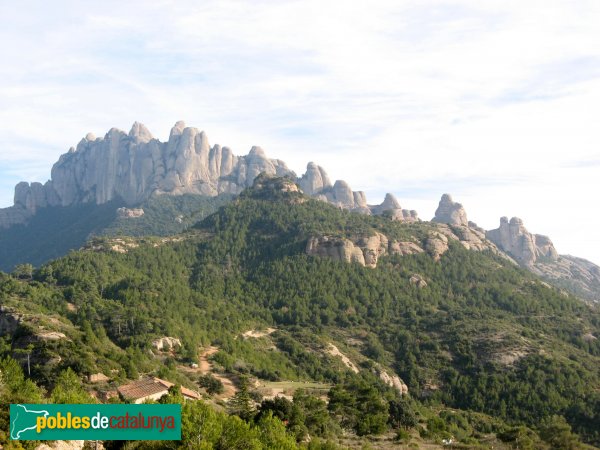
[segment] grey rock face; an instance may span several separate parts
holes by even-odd
[[[431,220],[434,222],[445,223],[452,225],[457,225],[468,226],[468,222],[466,212],[463,206],[459,203],[454,202],[449,194],[443,194],[439,203],[439,205],[435,213],[435,217]]]
[[[325,189],[331,188],[332,185],[328,176],[324,169],[313,162],[310,162],[307,166],[306,172],[298,181],[298,183],[303,192],[311,196],[321,193]]]
[[[355,203],[354,196],[353,192],[347,182],[343,180],[337,180],[334,185],[331,191],[326,194],[326,196],[330,202],[335,204],[343,208],[351,209],[355,207]]]
[[[507,217],[500,218],[500,225],[498,229],[488,231],[485,236],[493,242],[502,250],[506,252],[522,265],[531,266],[540,258],[547,258],[551,260],[558,260],[558,254],[552,243],[548,237],[540,235],[536,235],[528,232],[521,219],[514,217],[509,221]]]
[[[353,191],[347,182],[343,180],[338,180],[332,185],[329,177],[323,168],[312,162],[307,165],[306,173],[302,177],[298,179],[298,184],[304,193],[320,200],[328,202],[342,208],[369,215],[373,214],[376,215],[386,214],[393,220],[411,222],[418,221],[418,216],[415,210],[403,210],[398,201],[393,195],[388,193],[385,198],[383,203],[379,205],[368,205],[366,196],[363,191]]]
[[[229,147],[211,146],[205,133],[193,127],[187,127],[183,121],[178,121],[172,128],[167,142],[157,141],[143,124],[135,122],[128,134],[114,127],[101,139],[90,133],[73,148],[61,156],[51,170],[51,180],[43,184],[20,182],[15,189],[15,202],[13,207],[0,209],[0,227],[4,228],[21,223],[25,223],[41,208],[48,206],[67,206],[84,203],[102,204],[120,198],[129,206],[135,206],[154,195],[171,195],[194,194],[213,196],[224,193],[237,194],[251,186],[255,177],[264,171],[267,175],[296,177],[283,161],[268,158],[262,148],[253,146],[247,156],[235,156]],[[323,168],[311,162],[307,167],[306,173],[297,181],[303,192],[315,198],[329,202],[339,207],[366,214],[388,212],[394,220],[411,221],[418,220],[415,212],[400,209],[397,201],[390,195],[375,211],[368,205],[364,192],[352,190],[346,181],[339,180],[332,184],[327,174]]]
[[[521,219],[514,217],[509,221],[507,217],[501,217],[499,228],[486,232],[486,238],[496,244],[500,250],[504,251],[518,263],[537,275],[541,276],[550,282],[559,281],[561,288],[565,288],[581,298],[595,302],[600,302],[600,267],[584,259],[566,255],[559,255],[552,242],[547,236],[530,233],[525,227]]]
[[[128,205],[138,204],[154,194],[178,195],[188,193],[212,196],[222,193],[237,194],[251,185],[255,177],[262,172],[278,176],[295,175],[282,161],[269,159],[260,147],[253,147],[248,156],[236,157],[228,147],[210,146],[206,134],[192,127],[186,127],[184,122],[179,122],[172,128],[168,142],[163,143],[155,139],[144,125],[136,122],[128,134],[115,128],[111,129],[103,138],[97,138],[90,133],[73,149],[62,155],[52,169],[50,181],[43,185],[39,183],[19,183],[15,189],[15,207],[0,209],[0,226],[7,227],[17,223],[24,223],[40,208],[47,206],[67,206],[75,204],[92,202],[102,204],[121,197]]]

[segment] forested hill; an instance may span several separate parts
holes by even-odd
[[[27,223],[14,225],[0,231],[0,270],[11,271],[16,265],[28,263],[38,267],[52,259],[66,255],[71,250],[80,248],[91,238],[97,236],[165,236],[180,233],[216,210],[232,198],[228,193],[215,197],[208,197],[200,195],[187,194],[179,196],[154,196],[136,206],[136,211],[141,211],[142,215],[138,217],[119,216],[118,211],[125,206],[124,202],[118,199],[99,205],[88,203],[66,206],[50,206],[40,209]],[[130,210],[124,209],[125,215]]]
[[[198,358],[198,348],[217,347],[213,360],[222,375],[237,380],[317,382],[330,388],[318,427],[306,417],[292,431],[300,442],[309,434],[339,441],[342,428],[356,436],[397,434],[399,441],[457,439],[465,444],[513,448],[581,448],[566,422],[586,442],[600,446],[600,310],[546,284],[484,244],[479,250],[467,250],[460,240],[443,239],[436,224],[394,222],[385,217],[354,214],[304,196],[290,180],[259,177],[254,186],[186,233],[168,238],[101,238],[34,271],[23,265],[10,275],[0,275],[4,341],[2,353],[22,361],[28,351],[33,362],[32,377],[51,391],[61,370],[71,366],[80,376],[103,372],[115,386],[141,374],[158,375],[190,387],[206,386],[180,367]],[[165,336],[178,337],[182,347],[166,358],[150,351],[152,340]],[[289,425],[299,418],[283,407],[263,402],[255,414],[274,409]],[[384,381],[382,374],[396,375],[408,386],[408,394]],[[273,328],[274,332],[255,339],[241,338],[249,330]],[[64,338],[43,339],[51,331],[63,334]],[[240,414],[249,424],[254,420],[247,412]]]

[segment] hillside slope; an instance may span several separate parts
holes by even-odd
[[[99,205],[88,203],[66,206],[49,206],[38,210],[27,223],[15,225],[0,231],[0,270],[11,271],[17,264],[31,264],[38,266],[52,259],[66,255],[69,251],[79,249],[92,237],[121,235],[130,236],[166,236],[180,233],[201,219],[214,212],[222,205],[231,200],[232,196],[225,194],[215,197],[187,194],[180,196],[155,196],[138,205],[135,210],[142,211],[141,217],[126,217],[128,210],[122,201],[115,200]]]
[[[329,396],[341,425],[365,433],[355,422],[344,421],[344,399],[362,383],[386,393],[380,372],[396,375],[406,384],[411,397],[436,409],[453,408],[484,413],[503,423],[537,428],[555,415],[564,416],[585,441],[598,445],[600,413],[600,310],[549,286],[496,252],[490,243],[469,251],[464,241],[444,238],[438,224],[394,222],[385,217],[353,214],[304,196],[290,180],[259,178],[254,187],[196,225],[189,233],[166,239],[100,239],[79,251],[47,264],[33,274],[21,273],[1,277],[0,288],[6,317],[28,309],[65,323],[63,340],[39,340],[41,319],[3,320],[18,325],[2,328],[6,336],[4,352],[14,354],[34,341],[34,376],[48,385],[61,367],[73,366],[80,374],[110,373],[115,383],[145,372],[181,379],[176,362],[195,361],[200,347],[215,345],[221,350],[213,357],[226,374],[273,381],[311,381],[337,386]],[[182,347],[167,366],[148,353],[153,339],[171,335],[182,341]],[[260,341],[239,338],[250,329],[273,327],[278,331]],[[309,255],[310,240],[326,238],[334,250]],[[330,344],[351,361],[358,373],[331,349]],[[384,236],[387,250],[369,244],[374,236],[381,244]],[[45,320],[42,331],[53,326]],[[375,426],[365,432],[379,432]]]

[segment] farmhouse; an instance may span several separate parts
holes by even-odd
[[[119,394],[124,400],[139,404],[149,400],[158,400],[164,395],[168,394],[168,389],[175,384],[155,377],[135,381],[125,385],[120,386],[118,389]],[[200,399],[199,394],[194,391],[184,387],[181,387],[181,392],[185,400],[196,400]]]

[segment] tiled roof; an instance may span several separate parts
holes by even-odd
[[[118,391],[124,398],[131,399],[138,399],[163,392],[167,393],[168,387],[151,379],[146,379],[137,381],[118,387]]]
[[[181,391],[182,395],[195,399],[200,399],[200,397],[198,393],[182,386],[181,387]],[[158,378],[154,378],[155,381],[160,384],[168,388],[174,385],[173,383]]]
[[[149,378],[137,381],[119,387],[118,391],[123,398],[136,400],[160,393],[164,393],[166,394],[169,388],[175,384],[158,378]],[[200,396],[196,392],[184,387],[181,387],[181,393],[186,397],[194,399],[200,399]]]

